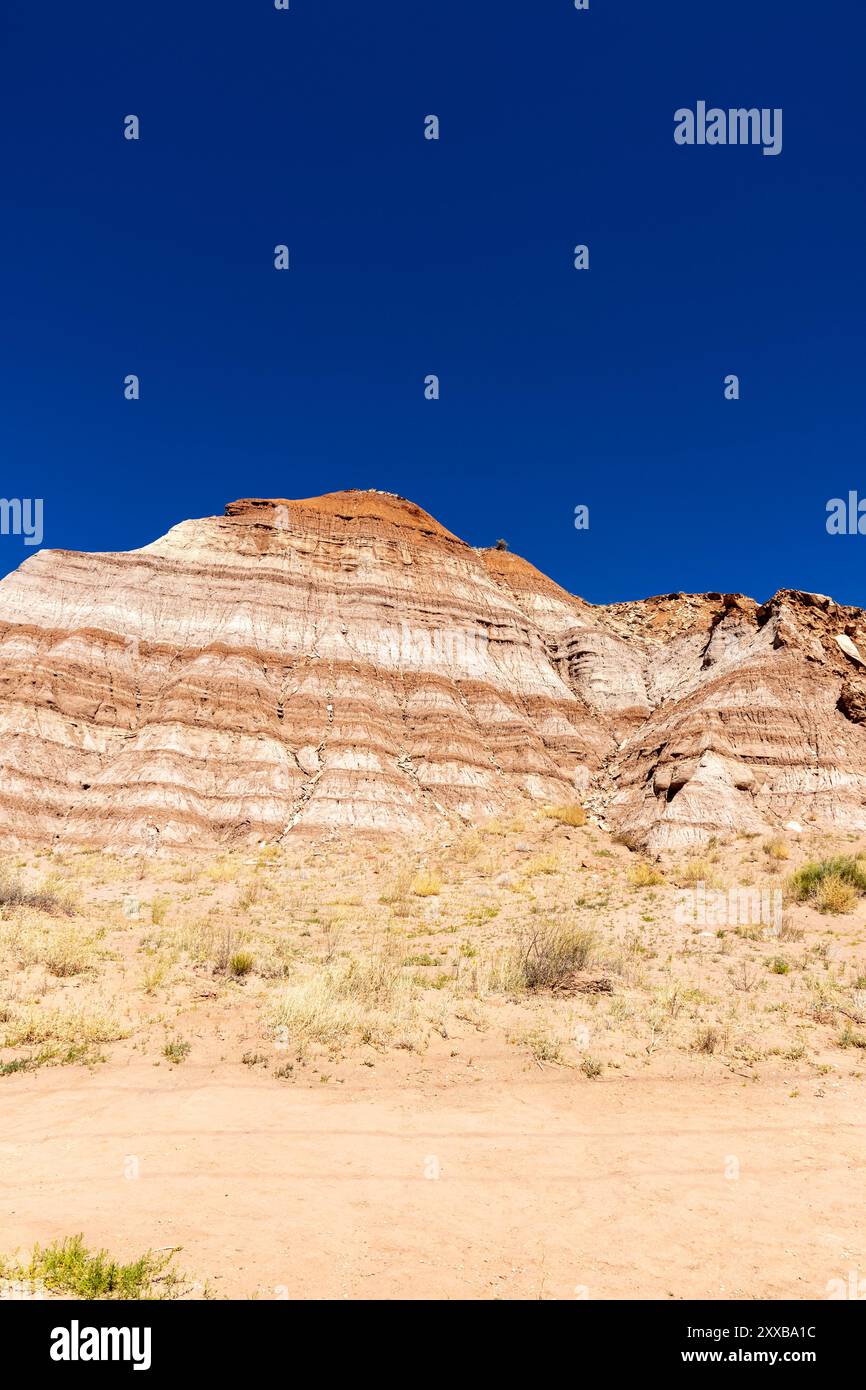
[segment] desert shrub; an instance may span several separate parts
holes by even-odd
[[[763,851],[768,858],[775,861],[783,861],[788,859],[790,854],[787,843],[779,837],[774,837],[764,842],[763,847]]]
[[[562,1039],[540,1028],[522,1034],[510,1040],[528,1048],[535,1061],[541,1063],[562,1064]]]
[[[603,1069],[603,1064],[597,1060],[588,1056],[583,1059],[580,1064],[580,1070],[589,1080],[596,1079],[601,1076]]]
[[[175,1038],[164,1045],[163,1052],[163,1056],[173,1064],[178,1065],[184,1061],[191,1051],[191,1044],[187,1041],[179,1038]]]
[[[718,1030],[711,1026],[705,1026],[698,1029],[692,1045],[693,1050],[705,1054],[714,1054],[719,1045],[720,1041]]]
[[[820,861],[812,861],[804,865],[789,878],[789,889],[796,900],[802,902],[817,898],[820,885],[827,879],[834,879],[852,888],[851,902],[854,896],[866,892],[866,869],[860,857],[843,855]],[[848,909],[827,907],[827,911],[843,911]],[[830,892],[831,901],[837,891],[834,887]]]
[[[63,930],[52,929],[52,933],[45,944],[43,958],[45,966],[50,973],[59,979],[82,974],[94,968],[94,954],[92,940],[70,928]]]
[[[545,816],[555,820],[559,823],[572,827],[581,827],[587,824],[587,814],[583,807],[576,803],[571,803],[547,807],[544,811]]]
[[[633,886],[640,888],[659,885],[665,882],[664,876],[656,867],[642,860],[630,868],[628,874],[629,883]]]
[[[123,1264],[109,1257],[105,1250],[90,1252],[84,1245],[83,1236],[79,1234],[42,1248],[36,1245],[27,1263],[0,1261],[0,1277],[44,1286],[50,1293],[71,1295],[81,1299],[117,1298],[138,1300],[159,1296],[154,1286],[164,1275],[175,1253],[158,1254],[148,1251],[134,1262]]]
[[[567,982],[574,972],[584,969],[592,957],[595,945],[595,935],[590,929],[558,924],[548,924],[528,932],[519,946],[519,968],[524,988],[531,990],[553,989]]]
[[[851,883],[847,882],[838,874],[830,874],[817,882],[812,900],[816,908],[823,913],[838,914],[850,912],[857,901],[857,891]]]
[[[0,878],[0,908],[7,907],[13,908],[26,907],[52,915],[72,915],[74,909],[69,895],[47,883],[36,889],[28,889],[18,881],[3,875]]]

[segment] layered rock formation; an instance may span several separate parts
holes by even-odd
[[[863,613],[818,596],[783,591],[763,607],[738,595],[677,595],[606,607],[589,606],[507,551],[472,549],[412,503],[386,493],[351,491],[303,501],[240,500],[219,517],[185,522],[140,551],[91,555],[41,550],[0,583],[0,834],[7,843],[94,845],[151,852],[278,839],[291,832],[348,829],[419,833],[444,819],[475,822],[525,803],[580,799],[635,843],[654,848],[797,820],[866,828],[866,624]]]

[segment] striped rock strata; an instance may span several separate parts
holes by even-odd
[[[399,831],[417,835],[436,823],[480,820],[526,803],[580,799],[635,843],[655,849],[738,829],[756,830],[795,819],[866,828],[866,624],[863,613],[823,597],[785,591],[763,606],[734,595],[677,595],[599,608],[573,597],[515,554],[470,548],[415,505],[389,493],[350,491],[302,501],[246,500],[230,504],[222,517],[188,521],[136,552],[95,554],[42,550],[0,583],[0,834],[7,844],[90,845],[143,852],[275,840],[296,831]]]

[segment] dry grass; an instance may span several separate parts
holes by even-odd
[[[352,1038],[363,1042],[380,1043],[391,1038],[399,1031],[408,1035],[417,1029],[417,993],[413,980],[392,947],[367,957],[342,960],[316,970],[306,978],[287,987],[267,1010],[267,1023],[279,1046],[302,1046],[313,1043],[332,1049]]]
[[[325,1052],[328,1073],[349,1081],[352,1067],[391,1064],[422,1067],[449,1074],[479,1056],[487,1067],[502,1067],[506,1039],[519,1039],[540,1064],[579,1066],[590,1054],[609,1077],[616,1068],[698,1067],[824,1065],[852,1071],[863,1061],[858,1048],[836,1043],[847,1014],[865,1032],[853,981],[866,981],[866,940],[850,918],[843,933],[832,915],[852,908],[866,880],[866,863],[842,837],[802,838],[790,848],[795,870],[780,930],[684,924],[671,912],[664,885],[722,882],[763,888],[778,861],[760,840],[720,843],[690,861],[663,851],[656,862],[634,856],[596,826],[571,835],[568,820],[538,812],[513,825],[505,821],[417,844],[292,841],[273,855],[239,850],[205,866],[69,854],[50,880],[23,859],[12,871],[21,882],[85,903],[72,922],[37,908],[21,892],[0,906],[0,1044],[0,1077],[62,1061],[93,1061],[95,1048],[126,1059],[159,1062],[167,1039],[193,1039],[190,1068],[237,1064],[263,1029],[274,1075],[310,1079]],[[613,990],[584,993],[604,976]],[[143,904],[137,915],[123,911],[130,897]]]
[[[818,911],[830,914],[841,914],[851,912],[856,903],[858,896],[857,890],[836,872],[823,878],[816,884],[812,897]]]
[[[712,867],[706,859],[697,858],[690,861],[680,868],[677,875],[677,882],[683,887],[692,887],[702,883],[707,887],[713,887],[717,885],[717,878]]]
[[[9,919],[0,922],[0,956],[15,962],[19,969],[43,968],[56,978],[67,978],[96,970],[100,959],[96,933],[70,925],[59,925],[53,920],[46,921],[44,915],[25,908],[17,910]]]
[[[630,868],[628,872],[628,882],[634,887],[642,888],[661,885],[665,882],[664,875],[654,866],[642,860]]]
[[[89,1003],[75,1003],[66,1008],[43,1009],[35,1006],[12,1009],[6,1024],[3,1045],[9,1048],[38,1044],[61,1044],[66,1046],[85,1047],[90,1045],[115,1041],[126,1036],[128,1030],[102,1000],[96,999]]]
[[[594,932],[581,927],[548,923],[526,934],[518,949],[517,958],[520,978],[525,988],[531,990],[555,989],[567,983],[576,972],[584,969],[592,958],[595,942]]]
[[[785,861],[789,859],[790,855],[790,851],[786,842],[779,837],[774,837],[765,841],[762,847],[765,855],[772,861]]]
[[[561,824],[576,828],[585,826],[587,822],[587,814],[583,807],[576,803],[546,807],[544,811],[545,816],[555,820]]]
[[[528,1049],[534,1060],[540,1064],[563,1065],[563,1039],[541,1028],[536,1028],[517,1036],[513,1039],[517,1044]]]
[[[540,875],[550,875],[557,874],[560,870],[560,859],[554,854],[543,854],[531,858],[526,864],[524,868],[525,875],[530,878]]]
[[[379,898],[380,903],[387,905],[404,902],[410,895],[413,890],[413,874],[407,870],[402,870],[397,875],[390,887],[383,892]]]
[[[28,908],[51,915],[72,915],[74,911],[74,900],[69,891],[59,888],[51,877],[38,888],[28,888],[18,881],[3,874],[0,878],[0,909]]]
[[[414,896],[423,897],[438,896],[442,890],[442,879],[436,872],[422,871],[415,876],[411,884],[411,891]]]

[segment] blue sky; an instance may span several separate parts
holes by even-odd
[[[430,6],[399,0],[293,0],[287,14],[266,0],[188,4],[7,0],[0,19],[2,174],[1,497],[43,497],[47,547],[125,550],[242,495],[302,497],[343,487],[380,487],[409,496],[474,545],[502,538],[569,589],[597,603],[674,590],[741,590],[763,600],[779,587],[811,588],[864,605],[866,537],[826,535],[826,500],[866,487],[864,361],[863,11],[847,2],[593,0],[583,13],[569,0],[438,0]],[[752,147],[677,147],[673,112],[701,100],[717,106],[782,107],[784,144],[777,158]],[[0,573],[32,553],[17,536],[0,537]],[[574,244],[590,246],[590,271],[573,270]],[[273,270],[275,244],[290,246],[291,270]],[[141,400],[123,400],[127,373],[141,377]],[[123,140],[123,118],[140,116],[141,140]],[[423,139],[424,116],[440,117],[440,141]],[[590,506],[590,530],[574,530],[574,506]],[[441,399],[424,400],[426,374],[439,374]],[[740,400],[723,399],[726,374],[740,376]]]

